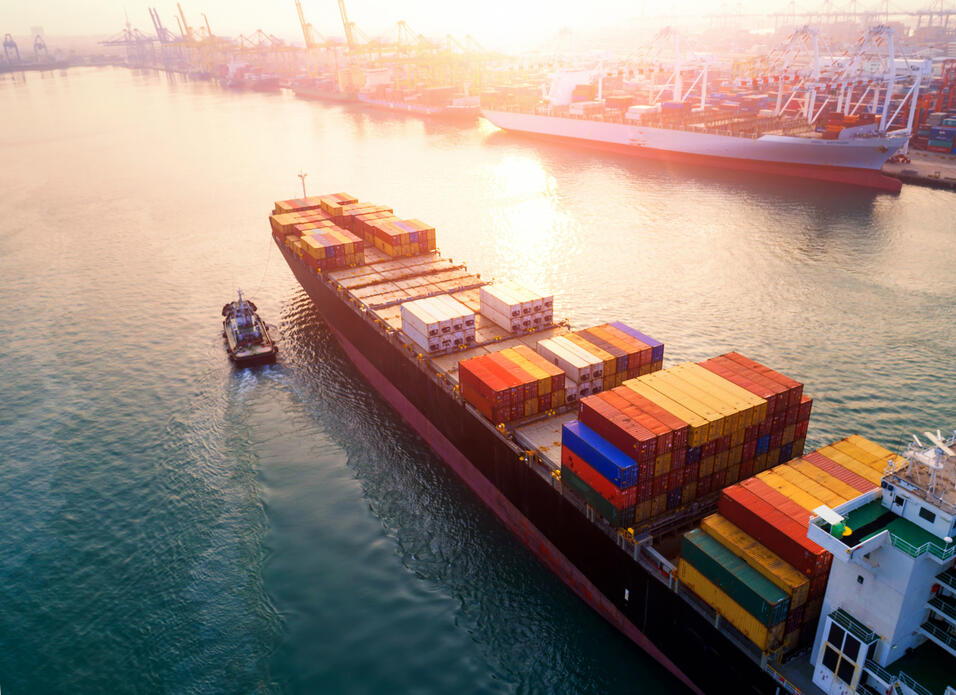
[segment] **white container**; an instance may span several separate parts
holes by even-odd
[[[565,371],[568,377],[577,383],[591,379],[591,364],[574,352],[566,348],[554,339],[547,339],[537,342],[536,351],[543,357]]]
[[[416,329],[403,324],[403,333],[415,343],[423,352],[432,353],[437,352],[441,350],[441,338],[437,336],[427,338]]]
[[[578,396],[578,387],[576,382],[569,378],[565,378],[565,396],[566,402],[571,402],[577,400]]]
[[[441,321],[423,305],[419,304],[420,300],[403,303],[400,307],[400,311],[403,331],[406,327],[413,328],[423,335],[432,337],[440,335],[441,331]]]
[[[601,380],[603,376],[604,363],[599,357],[580,347],[564,336],[557,336],[553,340],[558,344],[575,354],[590,365],[590,378],[593,380]]]

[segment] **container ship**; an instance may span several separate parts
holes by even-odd
[[[886,161],[908,145],[922,76],[916,70],[897,76],[893,53],[893,31],[887,27],[877,27],[867,33],[853,57],[831,59],[823,65],[816,47],[810,67],[789,62],[775,67],[773,76],[716,79],[707,61],[698,67],[682,63],[676,43],[673,70],[664,83],[657,78],[668,73],[658,64],[636,70],[628,66],[609,75],[604,67],[556,73],[538,90],[487,90],[482,96],[482,116],[504,130],[645,158],[849,184],[893,192],[900,191],[901,182],[880,172]],[[807,28],[795,34],[782,53],[790,56],[807,41],[816,41],[816,34]],[[872,52],[886,41],[890,45],[888,69]]]
[[[554,296],[511,282],[489,282],[436,252],[436,228],[418,219],[402,219],[392,208],[337,194],[276,202],[269,220],[274,242],[349,358],[369,382],[547,567],[602,616],[672,673],[690,692],[952,694],[956,683],[956,576],[953,538],[956,515],[956,434],[927,433],[900,456],[856,434],[807,454],[803,449],[813,403],[799,382],[736,352],[664,368],[664,344],[619,320],[577,330],[554,320]]]
[[[369,68],[361,71],[360,81],[362,85],[357,94],[358,101],[375,108],[426,117],[464,121],[476,121],[480,114],[480,97],[461,94],[454,86],[432,85],[403,86],[398,83],[394,71],[390,68]]]

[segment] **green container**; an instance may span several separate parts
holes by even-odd
[[[681,556],[703,575],[728,595],[762,624],[772,627],[786,620],[789,609],[790,599],[784,592],[715,539],[700,529],[696,529],[684,535],[681,551]]]
[[[627,519],[625,513],[619,510],[567,467],[562,466],[561,473],[561,479],[563,483],[581,495],[590,506],[599,514],[615,526],[620,527],[633,523],[633,518]]]

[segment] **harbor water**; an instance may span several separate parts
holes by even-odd
[[[0,76],[0,187],[0,302],[5,320],[0,391],[0,685],[4,692],[533,693],[675,692],[674,679],[595,614],[530,554],[377,395],[353,368],[272,244],[267,219],[273,200],[297,196],[301,170],[310,193],[345,191],[435,225],[441,251],[487,277],[509,278],[555,293],[556,313],[577,328],[619,319],[665,342],[665,366],[736,350],[800,380],[815,400],[808,449],[856,432],[896,450],[916,431],[956,426],[956,243],[953,193],[906,186],[898,196],[817,183],[673,166],[576,149],[501,133],[485,122],[465,127],[343,105],[301,101],[289,93],[230,92],[214,84],[151,71],[102,68]],[[239,286],[275,326],[281,352],[277,365],[243,372],[231,368],[222,345],[220,309]]]

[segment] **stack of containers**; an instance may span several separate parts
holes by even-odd
[[[313,270],[324,271],[347,267],[353,267],[364,264],[364,242],[358,237],[345,230],[335,226],[307,230],[298,238],[290,236],[286,240],[292,239],[292,247]]]
[[[441,294],[403,303],[400,307],[402,331],[426,352],[431,353],[457,348],[473,344],[475,340],[475,315],[473,311],[449,295]]]
[[[404,257],[418,255],[436,250],[436,234],[434,228],[418,220],[403,220],[392,217],[387,217],[363,222],[375,247],[392,257]]]
[[[293,212],[316,210],[321,208],[321,196],[314,196],[298,199],[294,199],[279,201],[275,201],[273,214],[278,215]]]
[[[798,646],[804,611],[809,595],[810,581],[782,558],[719,514],[713,514],[702,521],[701,530],[743,561],[784,592],[789,600],[789,608],[784,626],[781,640],[784,652],[789,652]]]
[[[808,580],[809,588],[804,610],[798,615],[789,616],[784,645],[788,650],[796,644],[805,645],[813,636],[822,605],[832,556],[807,538],[807,529],[812,510],[824,503],[832,508],[878,487],[887,465],[902,465],[902,459],[876,444],[857,435],[822,448],[799,459],[770,469],[723,490],[718,505],[720,515],[755,541],[780,557]]]
[[[495,424],[505,423],[560,407],[565,403],[565,375],[563,371],[543,358],[528,347],[522,345],[460,361],[458,365],[459,382],[462,396],[472,405]]]
[[[494,284],[486,285],[480,288],[479,297],[479,308],[482,315],[511,333],[522,333],[547,327],[553,325],[553,295],[545,295],[528,289],[518,284],[506,281],[498,281]]]
[[[320,209],[302,211],[294,211],[270,215],[270,225],[276,238],[285,237],[290,235],[301,236],[301,231],[322,226],[330,226],[334,224],[329,215]]]
[[[772,454],[774,466],[779,460],[789,460],[796,450],[790,441],[784,444],[784,436],[795,437],[802,407],[808,418],[811,401],[802,395],[802,385],[732,352],[736,362],[728,356],[717,358],[716,367],[721,367],[720,359],[726,359],[753,373],[747,379],[732,371],[734,378],[726,378],[703,365],[688,363],[623,381],[622,386],[580,398],[578,416],[581,424],[634,461],[637,468],[637,497],[635,521],[640,522],[685,505],[755,472],[766,468]],[[793,426],[787,424],[788,412],[793,416]],[[764,447],[762,455],[757,453],[759,444]],[[791,397],[797,406],[790,411]],[[795,453],[802,453],[802,440]],[[602,363],[606,373],[610,362]]]
[[[783,644],[785,631],[791,600],[785,591],[717,540],[700,529],[695,529],[684,535],[678,565],[678,577],[688,587],[710,605],[745,636],[764,651],[773,651]]]
[[[578,331],[542,341],[537,344],[538,352],[565,370],[569,380],[569,401],[571,391],[582,397],[621,385],[625,379],[639,376],[662,369],[663,344],[619,322]]]
[[[954,138],[956,138],[956,127],[940,125],[935,127],[930,128],[930,133],[927,148],[928,151],[948,154],[954,152]]]
[[[767,420],[760,422],[758,428],[745,431],[746,452],[742,459],[741,478],[802,455],[812,407],[812,399],[804,395],[802,384],[737,353],[733,352],[699,363],[702,367],[730,382],[767,401]]]
[[[346,193],[334,193],[318,196],[322,211],[323,210],[331,216],[341,216],[343,207],[348,205],[352,205],[358,203],[358,199]]]

